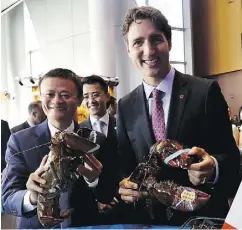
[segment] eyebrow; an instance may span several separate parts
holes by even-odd
[[[91,93],[91,94],[96,93],[101,93],[98,91],[93,91],[95,92],[85,93],[82,95],[87,95]]]
[[[133,39],[132,42],[139,41],[139,40],[143,40],[145,38],[143,37],[140,37]]]

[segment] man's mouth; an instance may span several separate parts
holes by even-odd
[[[87,108],[91,109],[95,109],[99,106],[97,105],[92,105]]]
[[[60,107],[50,107],[50,109],[62,111],[60,110],[64,110],[64,108]]]
[[[149,66],[153,66],[157,64],[158,63],[160,59],[158,58],[151,58],[153,59],[143,60],[143,64],[144,63]]]

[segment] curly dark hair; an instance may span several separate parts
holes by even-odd
[[[164,33],[169,45],[171,45],[171,27],[168,23],[168,21],[164,15],[158,9],[148,6],[144,6],[140,7],[136,7],[129,10],[126,15],[123,21],[122,26],[122,34],[126,43],[127,44],[128,44],[127,35],[129,31],[130,26],[133,22],[138,23],[140,23],[136,21],[140,20],[144,20],[147,19],[151,20],[155,27]]]

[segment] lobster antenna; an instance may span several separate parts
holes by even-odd
[[[17,155],[22,154],[29,151],[39,148],[43,146],[45,146],[51,144],[51,141],[34,147],[28,149],[21,152],[17,152],[12,155],[11,156],[7,162],[5,163],[7,163],[6,168],[6,176],[7,180],[11,181],[10,180],[7,175],[8,175],[9,165],[10,162],[12,158],[13,157]]]

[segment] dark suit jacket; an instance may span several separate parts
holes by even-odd
[[[213,190],[208,189],[207,192],[212,193],[212,198],[207,207],[197,212],[191,213],[184,213],[174,214],[171,220],[168,224],[180,224],[184,221],[191,215],[200,215],[220,217],[225,217],[228,210],[226,198],[235,194],[238,184],[236,180],[238,178],[239,160],[239,153],[232,135],[231,126],[227,113],[227,105],[217,83],[213,81],[182,74],[176,71],[174,79],[167,128],[167,138],[176,140],[188,147],[198,146],[205,149],[206,151],[217,159],[219,168],[219,179]],[[121,153],[121,167],[124,177],[129,176],[136,166],[148,152],[151,145],[155,143],[152,127],[149,117],[143,84],[120,100],[118,104],[117,135],[119,146]],[[163,171],[161,179],[171,179],[183,185],[192,186],[188,178],[187,171],[180,169],[172,169],[167,167]],[[160,207],[158,213],[159,218],[152,222],[144,217],[143,220],[149,223],[155,223],[162,224],[166,221],[164,208]],[[206,190],[205,185],[198,188]],[[136,221],[140,222],[140,215]],[[136,207],[136,214],[138,212]]]
[[[22,123],[21,124],[16,126],[11,129],[11,133],[13,133],[26,129],[30,127],[27,121],[26,121]]]
[[[6,153],[6,160],[8,164],[3,174],[2,191],[2,204],[5,212],[19,217],[17,222],[17,228],[33,229],[38,228],[43,228],[39,222],[36,214],[36,210],[32,211],[29,213],[24,213],[22,209],[22,204],[24,196],[26,192],[26,183],[30,174],[38,168],[43,157],[49,153],[50,132],[48,126],[47,121],[45,121],[39,125],[21,131],[11,135]],[[82,176],[72,184],[71,192],[69,200],[63,200],[59,201],[64,204],[69,203],[71,208],[75,208],[71,218],[72,222],[71,226],[90,225],[95,224],[95,214],[97,211],[96,203],[92,194]],[[75,132],[79,128],[76,123]],[[64,207],[65,211],[68,207]]]
[[[103,165],[103,169],[101,174],[99,178],[99,182],[98,185],[95,190],[95,194],[97,198],[97,200],[101,202],[102,203],[107,203],[111,202],[114,196],[116,196],[117,192],[117,188],[119,181],[119,176],[118,178],[119,172],[119,163],[117,151],[117,147],[116,126],[116,119],[110,116],[109,117],[109,121],[107,138],[106,138],[99,143],[97,142],[101,147],[101,149],[96,157]],[[90,116],[88,119],[84,121],[79,124],[80,127],[86,127],[92,130],[92,126],[90,120]]]
[[[11,134],[9,127],[8,122],[4,120],[1,120],[1,171],[5,168],[6,164],[5,159],[5,154],[7,147],[7,143]]]

